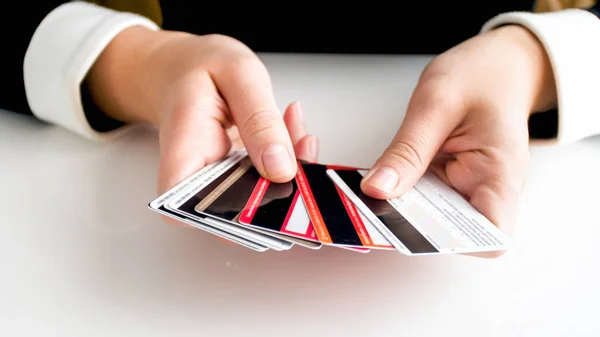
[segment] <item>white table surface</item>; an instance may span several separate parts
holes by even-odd
[[[599,268],[600,208],[600,138],[592,138],[569,146],[552,148],[532,147],[531,173],[512,250],[500,259],[488,260],[464,256],[406,257],[394,252],[373,252],[367,255],[330,248],[314,251],[297,247],[287,252],[255,253],[242,247],[227,245],[202,231],[166,225],[145,206],[155,195],[159,156],[156,131],[141,127],[114,143],[92,143],[61,129],[10,113],[0,113],[0,336],[211,336],[600,336],[600,279]],[[402,119],[412,89],[428,57],[346,57],[261,55],[272,73],[277,99],[282,108],[293,99],[302,101],[310,130],[321,138],[321,162],[369,167],[388,143]]]

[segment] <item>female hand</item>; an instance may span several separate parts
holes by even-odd
[[[405,118],[393,141],[362,181],[363,192],[375,198],[389,198],[399,196],[412,187],[429,166],[441,178],[469,200],[471,204],[503,230],[510,234],[516,220],[519,198],[525,183],[529,157],[528,117],[533,113],[546,110],[556,105],[555,85],[550,64],[543,47],[529,31],[518,26],[505,26],[470,39],[435,58],[424,70],[410,101]]]
[[[161,158],[159,173],[159,193],[163,193],[203,167],[224,157],[233,146],[244,146],[255,166],[262,176],[274,182],[287,182],[294,178],[297,166],[296,157],[315,161],[318,150],[317,138],[307,133],[302,117],[302,111],[298,103],[291,104],[282,117],[273,95],[270,77],[264,65],[250,49],[239,41],[220,35],[199,36],[180,32],[154,31],[141,27],[131,27],[120,33],[107,47],[96,62],[88,78],[88,85],[97,104],[109,116],[125,122],[145,122],[157,125],[159,129]]]

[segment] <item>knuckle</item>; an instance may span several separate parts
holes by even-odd
[[[226,35],[218,34],[208,34],[203,36],[206,43],[211,46],[217,46],[224,49],[249,49],[245,44],[238,40],[232,37]]]
[[[252,53],[237,53],[221,60],[222,64],[222,70],[227,73],[236,78],[251,78],[253,83],[258,84],[258,83],[267,85],[267,89],[271,89],[271,77],[266,67],[256,55]]]
[[[227,70],[233,73],[239,74],[240,73],[248,73],[257,74],[259,73],[267,75],[266,68],[263,63],[259,60],[257,56],[253,54],[240,53],[231,56],[227,60],[226,66]]]
[[[242,42],[234,38],[224,35],[216,34],[204,35],[206,49],[211,51],[208,56],[209,62],[212,66],[213,72],[225,75],[231,78],[245,77],[252,78],[257,82],[267,82],[270,87],[271,79],[266,66],[254,52],[254,51]]]
[[[447,79],[452,77],[450,73],[449,68],[443,58],[441,58],[438,56],[430,61],[424,68],[419,78],[419,83],[427,83],[433,81],[438,81],[441,79]]]
[[[394,142],[394,144],[388,149],[387,153],[390,160],[400,165],[405,166],[410,166],[408,167],[416,172],[421,171],[425,164],[423,159],[417,149],[418,147],[413,144],[413,143],[401,140]]]
[[[209,34],[203,36],[205,48],[207,50],[214,51],[211,54],[215,62],[227,65],[236,65],[247,66],[251,63],[255,63],[259,59],[254,52],[244,43],[232,37],[219,34]]]
[[[250,115],[246,120],[240,130],[245,135],[250,138],[262,137],[264,136],[269,137],[275,133],[275,129],[279,118],[279,115],[272,110],[268,109],[260,109],[250,114]]]

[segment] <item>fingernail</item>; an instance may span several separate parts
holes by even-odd
[[[310,152],[314,161],[316,161],[318,157],[319,145],[319,141],[317,137],[315,136],[311,136],[310,148]]]
[[[264,168],[269,178],[277,178],[289,175],[294,171],[294,167],[295,163],[293,163],[290,155],[285,147],[279,144],[271,144],[263,153],[262,157],[263,163]]]
[[[398,184],[399,180],[397,173],[394,169],[387,167],[379,167],[366,179],[366,184],[374,187],[382,191],[387,192],[392,192]]]

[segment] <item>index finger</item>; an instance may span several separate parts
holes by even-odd
[[[293,145],[273,94],[271,80],[267,70],[263,63],[253,53],[235,56],[211,73],[214,81],[227,103],[234,122],[238,126],[239,133],[253,163],[261,175],[272,182],[287,182],[294,178],[297,167]]]

